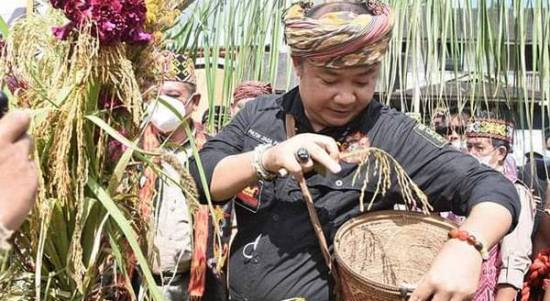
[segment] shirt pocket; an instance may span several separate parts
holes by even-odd
[[[345,221],[359,213],[359,199],[361,192],[361,183],[353,182],[351,177],[345,177],[331,176],[325,177],[318,175],[308,178],[308,188],[313,199],[314,205],[325,235],[330,240],[339,226]],[[301,191],[297,185],[289,189],[290,202],[298,202],[304,205],[304,215],[308,216],[306,205]]]

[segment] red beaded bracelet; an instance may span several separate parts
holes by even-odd
[[[449,231],[448,235],[449,239],[456,239],[467,242],[468,244],[472,245],[475,249],[479,251],[482,257],[483,261],[485,261],[489,259],[489,254],[484,244],[475,237],[475,236],[464,230],[454,229],[453,229]]]

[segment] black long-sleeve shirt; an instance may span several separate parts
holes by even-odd
[[[232,300],[281,300],[294,297],[304,297],[308,300],[331,300],[330,278],[301,193],[296,181],[289,176],[270,182],[259,182],[256,190],[243,195],[239,194],[235,200],[238,229],[238,233],[231,248],[229,267],[229,288]],[[452,211],[461,215],[467,215],[472,207],[481,202],[494,202],[502,205],[510,211],[515,226],[520,210],[518,196],[513,184],[497,171],[482,165],[474,158],[453,149],[439,136],[410,118],[373,100],[365,110],[344,127],[325,129],[318,133],[330,136],[341,143],[347,137],[359,132],[367,136],[370,146],[383,149],[396,159],[416,184],[425,192],[436,211]],[[314,132],[304,112],[298,88],[282,96],[261,97],[247,104],[223,131],[203,146],[199,156],[209,185],[216,165],[225,157],[253,150],[258,144],[283,142],[286,138],[285,125],[285,114],[294,115],[298,133]],[[307,174],[307,182],[325,234],[331,247],[337,230],[346,221],[359,214],[359,197],[363,181],[352,181],[357,165],[349,163],[341,163],[342,170],[338,175]],[[392,209],[395,203],[400,200],[398,191],[393,189],[383,197],[378,197],[371,210]],[[190,170],[202,192],[202,187],[197,166],[193,161]],[[376,180],[368,181],[366,201],[374,193]]]

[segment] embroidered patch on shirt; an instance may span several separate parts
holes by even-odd
[[[428,127],[423,124],[416,124],[415,128],[414,126],[414,131],[421,136],[427,140],[435,146],[439,148],[441,148],[448,143],[443,137],[435,132],[435,131]]]
[[[274,145],[278,143],[278,142],[271,138],[265,135],[254,129],[248,129],[247,133],[245,134],[250,137],[263,144],[270,144]]]
[[[261,188],[260,184],[253,186],[249,186],[244,189],[236,195],[236,204],[237,204],[246,209],[255,213],[257,212],[260,206],[260,198]]]

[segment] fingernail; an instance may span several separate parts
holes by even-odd
[[[339,164],[335,164],[332,169],[332,172],[335,173],[335,174],[340,172],[341,170],[341,166]]]

